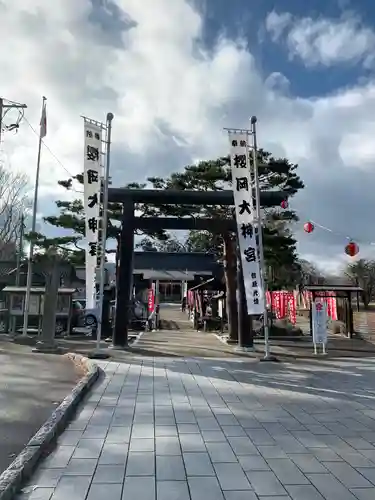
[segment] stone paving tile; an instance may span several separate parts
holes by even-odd
[[[367,479],[348,464],[344,462],[327,462],[325,465],[328,470],[343,484],[348,488],[365,488],[373,486]]]
[[[126,476],[149,476],[155,474],[155,454],[153,453],[133,452],[129,452],[128,457],[126,471]]]
[[[287,495],[286,491],[274,473],[270,471],[252,471],[246,473],[252,487],[257,495],[262,496],[278,496]]]
[[[203,476],[207,477],[216,475],[214,470],[208,453],[184,453],[183,457],[185,465],[186,471],[187,476]]]
[[[277,446],[259,446],[257,447],[261,455],[266,459],[277,459],[288,458],[286,453],[285,452],[281,447]]]
[[[193,478],[188,478],[188,482],[191,496],[191,500],[224,500],[224,496],[219,484],[217,478],[213,477],[191,477]]]
[[[103,500],[103,498],[109,498],[112,500],[121,500],[122,494],[122,483],[117,484],[92,484],[89,490],[86,500]]]
[[[219,443],[213,442],[215,443],[206,443],[207,450],[213,463],[217,463],[222,462],[226,463],[231,462],[237,462],[237,458],[232,450],[231,446],[227,443],[217,442]]]
[[[203,439],[206,443],[209,442],[226,442],[226,438],[225,434],[221,431],[202,430],[201,433],[202,433]]]
[[[286,488],[292,500],[325,500],[324,498],[313,485],[287,485]]]
[[[125,472],[125,468],[121,465],[99,465],[96,469],[93,478],[93,483],[100,483],[107,484],[111,483],[122,484],[124,480]]]
[[[328,472],[322,463],[318,461],[318,460],[314,455],[310,454],[288,454],[288,455],[303,473],[307,474],[310,473],[326,473]]]
[[[307,476],[310,481],[321,494],[325,500],[355,500],[355,496],[341,483],[331,474],[309,474]]]
[[[254,492],[250,491],[224,491],[224,494],[225,500],[258,500],[259,498]],[[273,500],[277,500],[277,497],[273,497]],[[286,498],[285,496],[284,499]]]
[[[105,443],[102,449],[99,459],[99,465],[125,465],[127,458],[128,446],[127,444],[109,443]]]
[[[185,480],[186,478],[184,463],[181,456],[156,456],[156,477],[157,481],[181,480]]]
[[[201,434],[181,434],[179,438],[181,446],[183,452],[197,452],[206,451],[206,447]],[[215,443],[215,445],[222,445],[222,443]]]
[[[66,474],[66,469],[41,469],[35,474],[34,479],[34,485],[43,488],[52,488],[56,487],[63,474]],[[92,469],[91,475],[94,473]]]
[[[268,459],[267,462],[271,469],[283,485],[301,485],[308,484],[309,482],[306,477],[298,468],[293,461],[287,458],[286,459],[282,458],[283,459]]]
[[[181,447],[180,442],[177,436],[165,436],[161,437],[155,437],[156,451],[156,455],[177,455],[181,453]]]
[[[188,486],[185,481],[157,481],[157,500],[190,500],[190,496]]]
[[[114,427],[110,427],[107,434],[105,439],[105,443],[121,444],[128,443],[129,443],[130,439],[131,428],[130,426],[126,427],[124,426],[116,426]]]
[[[238,457],[239,462],[245,472],[253,471],[270,470],[270,468],[268,464],[264,459],[264,458],[260,456],[254,455],[247,456],[243,455]]]
[[[241,466],[237,463],[218,463],[213,465],[222,490],[224,491],[231,490],[251,490],[252,488]]]
[[[132,500],[130,499],[139,500],[155,500],[156,496],[156,486],[155,477],[126,477],[125,480],[123,490],[123,500]]]
[[[351,491],[358,499],[359,500],[373,500],[375,497],[375,488],[368,488],[364,489],[352,489]]]
[[[90,486],[91,480],[89,476],[65,476],[61,478],[52,495],[51,500],[62,500],[66,499],[75,500],[85,500]]]
[[[107,496],[112,499],[163,500],[273,500],[375,500],[375,406],[371,398],[363,397],[374,385],[375,360],[330,360],[328,366],[307,363],[274,365],[249,364],[247,360],[216,360],[192,359],[134,358],[129,363],[101,362],[106,375],[95,388],[65,433],[59,438],[56,450],[42,463],[30,484],[20,496],[19,500],[94,500]],[[351,377],[352,372],[359,373],[361,377]]]
[[[67,466],[64,470],[64,475],[71,475],[84,476],[86,475],[93,476],[98,463],[98,459],[76,459],[72,458]]]
[[[371,485],[375,485],[375,467],[373,468],[359,468],[356,470],[369,481],[373,484]]]
[[[63,435],[58,438],[58,441],[59,445],[66,445],[77,446],[77,445],[79,441],[82,437],[83,431],[67,430],[63,433]]]
[[[66,468],[76,448],[73,446],[69,446],[61,445],[42,463],[42,467],[49,468]]]
[[[103,449],[104,439],[86,439],[82,438],[79,442],[75,449],[74,454],[73,452],[72,458],[77,459],[98,459],[101,453],[102,447]]]
[[[52,488],[42,488],[36,487],[27,498],[29,500],[50,500],[56,489]]]

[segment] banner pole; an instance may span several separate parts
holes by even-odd
[[[254,180],[255,190],[256,212],[258,231],[258,240],[259,258],[260,276],[263,294],[263,300],[264,310],[263,314],[264,336],[264,356],[261,361],[278,361],[275,357],[270,354],[270,348],[268,318],[268,312],[266,298],[266,288],[267,284],[266,279],[266,272],[264,256],[263,233],[260,200],[260,191],[258,170],[257,157],[257,138],[256,129],[257,117],[252,115],[250,122],[251,122],[251,133],[253,141],[253,162]]]
[[[90,357],[102,358],[104,359],[109,356],[103,353],[99,353],[101,345],[103,318],[104,283],[105,281],[105,267],[106,245],[107,234],[108,214],[108,193],[109,183],[111,143],[112,121],[114,117],[113,113],[108,113],[107,116],[106,127],[107,131],[106,144],[106,167],[104,176],[103,195],[102,233],[101,234],[102,238],[100,267],[99,288],[99,300],[98,323],[96,339],[96,353],[93,353]]]

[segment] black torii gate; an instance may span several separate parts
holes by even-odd
[[[156,217],[135,217],[134,208],[136,203],[142,203],[156,206],[165,205],[218,205],[229,206],[234,204],[233,192],[228,190],[222,191],[163,190],[159,190],[116,188],[108,188],[108,201],[123,204],[123,210],[119,259],[119,269],[117,275],[117,296],[115,320],[113,335],[113,347],[124,348],[128,343],[128,330],[133,272],[134,230],[139,229],[158,230],[162,229],[173,230],[208,230],[219,233],[224,233],[235,229],[235,219],[190,218]],[[280,204],[288,195],[284,192],[269,192],[261,192],[260,199],[261,206],[268,207]]]

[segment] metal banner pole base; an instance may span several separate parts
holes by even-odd
[[[94,351],[89,353],[87,356],[90,359],[96,359],[100,360],[102,359],[106,359],[110,358],[110,354],[107,353],[102,351],[98,350],[95,349]]]
[[[243,353],[250,352],[254,352],[254,347],[250,346],[238,346],[233,349],[237,352],[245,352]]]
[[[58,354],[62,353],[62,349],[61,348],[57,343],[53,342],[51,343],[41,340],[42,341],[38,341],[34,349],[32,349],[32,352],[38,353],[51,354]]]
[[[108,346],[108,349],[115,351],[130,351],[130,347],[127,345],[128,346],[114,345],[112,344]]]
[[[270,354],[266,355],[262,358],[260,358],[260,361],[263,362],[279,362],[279,359],[274,356]]]
[[[326,344],[324,343],[322,343],[322,353],[320,354],[325,355],[327,355],[326,346]],[[318,351],[318,344],[316,343],[312,344],[314,345],[314,355],[318,355],[319,354]]]

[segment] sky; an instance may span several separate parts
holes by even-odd
[[[167,175],[201,159],[209,159],[228,153],[228,141],[223,127],[247,128],[252,114],[258,117],[258,144],[275,156],[286,157],[299,165],[299,174],[307,187],[290,202],[301,218],[295,229],[300,254],[328,270],[336,270],[348,261],[344,249],[348,236],[359,243],[361,257],[375,256],[375,228],[373,223],[375,178],[373,165],[375,160],[375,3],[369,0],[313,0],[306,4],[298,0],[136,0],[11,0],[0,0],[0,28],[3,35],[3,48],[0,52],[1,93],[4,98],[28,105],[18,133],[5,132],[0,147],[2,159],[7,168],[26,173],[34,184],[38,139],[31,127],[38,131],[42,95],[47,97],[48,131],[42,153],[38,209],[39,229],[55,234],[40,221],[55,211],[55,200],[72,196],[57,185],[57,181],[81,172],[83,168],[83,128],[81,114],[103,122],[108,111],[114,113],[111,170],[113,185],[120,186],[132,181],[143,182],[148,175]],[[310,219],[318,224],[312,235],[303,232],[303,223]],[[4,123],[14,121],[15,115],[9,112]]]

